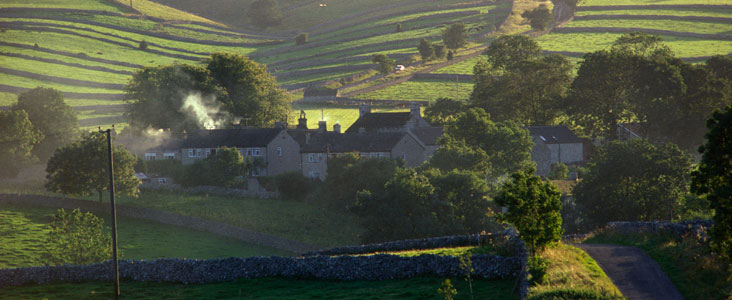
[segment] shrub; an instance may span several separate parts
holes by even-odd
[[[533,285],[542,284],[546,279],[546,275],[549,264],[549,260],[538,256],[534,256],[533,258],[529,260],[529,264],[530,284]]]
[[[147,50],[149,45],[147,41],[143,40],[141,41],[140,42],[138,48],[141,50]]]
[[[307,43],[308,41],[308,33],[300,33],[296,38],[296,45],[302,45]]]
[[[547,177],[552,180],[563,180],[567,179],[568,175],[569,169],[566,165],[560,162],[558,162],[552,166],[551,170],[548,175]]]
[[[401,32],[403,31],[402,26],[402,24],[401,23],[397,23],[396,26],[396,32]]]
[[[448,51],[446,58],[449,61],[453,59],[454,58],[454,54],[453,51]]]
[[[73,264],[82,265],[101,262],[111,258],[111,235],[104,230],[103,220],[89,212],[83,213],[78,208],[68,213],[63,209],[59,209],[54,217],[45,247],[44,261],[49,265]]]
[[[433,45],[432,45],[434,53],[434,56],[438,59],[440,59],[445,58],[446,54],[446,49],[445,45],[439,44],[435,44]]]
[[[295,171],[276,175],[274,178],[275,184],[280,194],[280,198],[290,200],[302,201],[307,197],[313,186],[313,180],[307,178],[297,171]]]

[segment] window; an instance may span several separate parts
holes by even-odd
[[[169,152],[171,153],[164,153],[164,158],[167,159],[175,159],[175,153]]]
[[[373,158],[377,157],[377,153],[373,152],[371,152],[370,154],[369,152],[369,157],[372,158]]]
[[[260,148],[254,148],[254,156],[260,156]]]
[[[159,178],[157,179],[158,183],[159,184],[165,184],[167,183],[166,178]]]
[[[201,157],[202,153],[202,150],[200,149],[196,149],[196,157]]]
[[[383,158],[385,155],[383,152],[379,152],[378,154],[378,158],[379,157]]]
[[[314,153],[310,153],[308,157],[308,161],[312,163],[316,162],[315,154]]]
[[[406,152],[403,152],[401,156],[401,159],[406,160],[407,156]]]
[[[252,149],[250,148],[246,148],[246,156],[252,156]]]
[[[206,151],[206,155],[207,157],[211,155],[211,149],[207,148]]]
[[[188,149],[188,156],[190,157],[194,157],[194,149]]]
[[[145,160],[147,160],[151,161],[156,159],[156,153],[145,153]]]
[[[277,156],[281,156],[280,157],[283,155],[282,151],[282,147],[277,147],[276,150]]]

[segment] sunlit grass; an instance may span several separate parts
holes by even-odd
[[[333,104],[325,104],[321,105],[317,104],[297,104],[293,106],[293,113],[289,119],[292,125],[296,124],[297,115],[299,114],[300,110],[304,110],[308,119],[308,128],[318,128],[318,122],[322,118],[327,122],[328,130],[332,130],[332,127],[336,122],[340,124],[343,132],[353,124],[358,119],[359,115],[358,106],[355,105],[349,106]],[[408,108],[388,107],[372,106],[372,112],[401,112],[408,111]]]
[[[624,5],[678,5],[695,4],[718,5],[722,5],[729,4],[729,0],[584,0],[579,6],[601,6]]]
[[[625,299],[617,288],[597,264],[584,250],[568,245],[560,244],[556,247],[547,249],[539,256],[549,261],[545,282],[529,288],[529,299]]]
[[[147,0],[136,0],[132,1],[124,0],[113,0],[119,3],[125,5],[132,3],[132,7],[143,14],[148,16],[160,18],[167,20],[194,21],[212,24],[225,27],[225,25],[221,24],[193,14],[178,10],[168,6],[163,5]]]
[[[483,57],[479,56],[477,57],[471,58],[458,63],[447,66],[439,69],[431,73],[442,74],[467,74],[472,75],[475,64]]]
[[[467,100],[472,92],[473,88],[473,83],[469,82],[434,80],[412,80],[383,89],[368,93],[359,95],[358,98],[369,99],[391,100],[414,101],[433,101],[441,97],[446,97],[455,99],[457,94],[461,100]]]
[[[237,240],[199,231],[137,219],[124,217],[118,217],[118,234],[119,248],[124,259],[151,259],[168,257],[191,258],[201,259],[234,256],[238,257],[280,255],[293,255],[284,251],[254,245]],[[56,208],[19,206],[3,204],[0,208],[0,240],[0,268],[22,267],[43,265],[42,255],[45,251],[44,244],[50,230],[49,226]],[[105,220],[105,225],[110,226],[110,218],[102,213],[97,215]]]
[[[563,26],[569,28],[590,28],[601,27],[624,28],[637,28],[654,29],[681,32],[689,32],[707,34],[727,34],[732,33],[732,24],[728,23],[695,21],[663,20],[634,20],[618,18],[610,20],[575,20]]]
[[[732,9],[709,8],[705,9],[695,8],[659,9],[650,9],[614,10],[588,10],[584,11],[580,10],[575,13],[575,16],[600,15],[618,15],[616,19],[622,19],[622,15],[647,15],[682,16],[716,17],[732,17]]]

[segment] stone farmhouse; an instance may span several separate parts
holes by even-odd
[[[527,128],[534,143],[532,150],[532,159],[536,164],[536,174],[542,176],[547,176],[553,165],[560,162],[566,164],[572,164],[584,161],[584,147],[583,140],[578,137],[565,126],[529,126]]]

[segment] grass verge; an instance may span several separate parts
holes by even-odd
[[[545,281],[530,288],[528,300],[548,299],[625,299],[617,288],[597,264],[585,251],[572,246],[560,243],[557,247],[546,250],[539,256],[549,261]]]
[[[583,242],[586,243],[613,244],[638,247],[656,261],[678,289],[685,299],[689,300],[702,299],[730,299],[732,295],[732,281],[729,280],[730,276],[725,269],[723,264],[719,262],[708,246],[701,243],[694,236],[675,237],[671,235],[659,234],[621,234],[601,231],[592,237]]]

